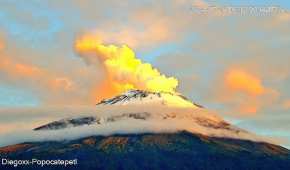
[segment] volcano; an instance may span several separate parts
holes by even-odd
[[[28,141],[0,148],[0,156],[2,160],[29,160],[33,159],[44,160],[77,160],[77,164],[67,167],[55,165],[47,165],[40,168],[45,169],[139,169],[232,169],[236,170],[243,169],[290,169],[290,150],[274,144],[265,139],[231,124],[199,104],[192,102],[182,95],[165,92],[151,92],[140,90],[131,90],[112,98],[103,100],[96,105],[96,109],[99,109],[98,113],[72,117],[56,120],[36,127],[32,130],[34,134],[39,136],[40,140]],[[38,169],[40,165],[18,165],[17,169]],[[2,166],[0,169],[14,169],[13,165]]]

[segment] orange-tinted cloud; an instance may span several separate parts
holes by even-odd
[[[249,114],[256,114],[258,110],[258,107],[257,106],[253,106],[249,105],[250,106],[246,106],[241,108],[241,112],[243,112]]]
[[[216,102],[227,105],[227,113],[232,114],[230,115],[251,116],[256,115],[262,109],[266,106],[273,103],[278,97],[280,93],[273,89],[265,86],[261,77],[253,73],[247,69],[237,68],[231,68],[226,71],[222,77],[220,85],[215,86],[215,98]]]
[[[265,93],[265,89],[262,84],[260,79],[252,74],[243,70],[236,69],[232,69],[228,71],[225,76],[225,84],[230,90],[243,92],[253,96],[263,95],[261,94]]]
[[[125,44],[132,48],[135,48],[141,45],[143,45],[149,42],[151,42],[154,44],[165,42],[173,38],[173,35],[169,32],[172,30],[169,30],[170,26],[170,25],[165,22],[160,21],[160,22],[153,24],[155,25],[150,25],[146,26],[145,30],[139,30],[136,28],[128,26],[120,28],[119,27],[119,31],[101,30],[96,30],[91,32],[91,36],[97,37],[105,41],[106,42],[117,44]]]
[[[0,51],[4,49],[5,48],[5,44],[3,40],[0,38]]]
[[[288,22],[290,19],[290,13],[282,13],[278,15],[277,14],[277,19],[282,22]]]
[[[6,46],[6,41],[4,40],[6,40],[4,35],[0,30],[0,53]]]
[[[15,68],[12,70],[14,70],[13,74],[20,76],[40,76],[42,73],[42,71],[37,67],[29,65],[27,65],[19,63],[10,63],[10,67]],[[12,71],[11,69],[10,71]]]
[[[286,100],[283,102],[283,108],[287,110],[290,109],[290,99]]]
[[[7,58],[1,58],[3,62],[1,62],[0,69],[0,71],[4,72],[8,75],[13,77],[16,79],[25,79],[31,81],[39,81],[38,83],[42,84],[51,89],[56,89],[68,90],[72,85],[72,81],[67,78],[59,77],[54,75],[46,70],[36,66],[16,62]]]
[[[6,56],[0,56],[0,73],[5,76],[5,81],[16,85],[17,86],[21,86],[22,89],[28,88],[32,90],[39,90],[37,94],[42,94],[41,98],[45,101],[40,102],[49,103],[60,102],[60,96],[57,97],[57,95],[61,94],[65,97],[64,93],[70,93],[74,91],[75,85],[74,81],[69,78],[69,77],[58,75],[38,66],[19,62],[13,60],[13,59]],[[52,99],[48,96],[54,95],[56,96]],[[66,100],[61,100],[64,101]]]
[[[163,43],[167,43],[173,41],[175,42],[180,40],[185,37],[185,30],[191,30],[188,26],[191,16],[189,12],[183,13],[179,9],[176,11],[171,9],[169,13],[166,8],[158,8],[164,4],[156,1],[154,7],[150,6],[139,7],[135,9],[130,9],[128,15],[125,22],[121,21],[103,20],[101,25],[94,29],[90,30],[90,34],[103,40],[104,43],[111,44],[126,45],[130,47],[135,49],[140,47],[151,48]],[[167,3],[170,5],[174,5],[173,8],[176,9],[181,6],[183,9],[185,5],[190,6],[190,2],[184,2],[172,1]]]
[[[208,5],[205,1],[201,0],[193,0],[192,5],[196,7],[202,7],[200,8],[204,7],[207,7]]]

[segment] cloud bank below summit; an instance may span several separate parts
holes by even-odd
[[[259,136],[243,131],[239,133],[234,133],[227,130],[209,128],[198,125],[193,121],[197,118],[201,118],[213,121],[222,121],[222,119],[215,114],[204,109],[180,108],[156,106],[152,107],[144,106],[100,106],[96,107],[86,107],[48,108],[4,109],[0,109],[0,114],[5,116],[5,118],[0,120],[0,146],[15,144],[24,142],[45,141],[70,140],[93,135],[106,135],[125,133],[155,133],[166,132],[170,133],[185,130],[194,133],[204,134],[209,136],[235,138],[240,139],[246,139],[256,141],[268,141],[275,144],[277,141]],[[124,113],[137,113],[139,112],[146,112],[151,113],[151,117],[145,120],[129,119],[121,119],[117,121],[109,123],[87,125],[79,127],[73,127],[60,130],[38,131],[33,131],[32,129],[53,121],[68,118],[74,118],[86,116],[95,116],[105,118],[112,116],[117,116]],[[170,115],[173,117],[166,119],[161,119],[165,115]]]

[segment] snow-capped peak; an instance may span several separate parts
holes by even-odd
[[[182,95],[162,92],[151,92],[139,90],[131,90],[112,98],[104,100],[98,103],[98,107],[92,107],[92,110],[83,110],[83,114],[76,115],[48,122],[45,124],[41,123],[40,125],[33,129],[33,134],[39,139],[55,137],[55,135],[59,135],[64,139],[70,139],[77,138],[81,136],[102,135],[124,133],[128,134],[133,133],[142,133],[151,132],[155,133],[164,132],[175,132],[184,130],[193,133],[216,137],[239,138],[253,140],[260,140],[260,138],[246,131],[232,125],[224,120],[213,112],[193,103],[184,97]]]
[[[96,105],[138,105],[142,104],[143,105],[147,104],[154,105],[161,105],[177,107],[184,107],[197,108],[201,108],[203,107],[199,105],[192,102],[185,97],[179,94],[175,94],[167,92],[152,92],[140,90],[130,90],[122,94],[112,98],[103,100],[99,103]]]

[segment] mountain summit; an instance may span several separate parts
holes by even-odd
[[[100,114],[66,118],[48,123],[35,128],[34,131],[48,131],[55,130],[72,129],[78,127],[90,127],[98,131],[98,128],[106,127],[110,128],[112,135],[116,129],[114,131],[111,127],[117,128],[117,131],[124,133],[139,133],[140,131],[149,132],[169,132],[184,130],[205,135],[220,137],[255,139],[259,137],[246,131],[234,126],[227,122],[217,115],[197,104],[193,103],[185,97],[179,94],[150,92],[139,90],[131,90],[127,92],[109,99],[102,100],[96,107],[101,109],[102,112],[112,109],[113,111],[107,114]]]
[[[130,90],[118,96],[108,99],[103,100],[99,103],[96,105],[136,105],[155,104],[166,105],[166,106],[183,107],[202,108],[202,106],[192,102],[190,100],[183,96],[179,94],[175,94],[167,92],[153,92],[138,90]]]

